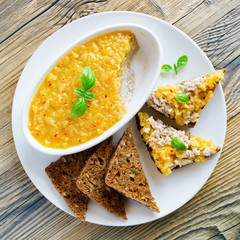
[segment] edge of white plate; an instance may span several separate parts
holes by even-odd
[[[220,157],[224,143],[225,138],[226,134],[226,125],[227,121],[226,106],[223,90],[221,84],[219,84],[220,90],[222,94],[221,95],[221,99],[223,100],[224,104],[225,119],[224,120],[225,125],[224,132],[224,137],[222,141],[221,148],[218,159],[213,167],[209,176],[201,182],[200,187],[197,188],[192,195],[188,200],[178,205],[170,212],[160,217],[157,217],[149,221],[142,221],[135,223],[125,224],[121,225],[107,224],[102,224],[97,222],[91,221],[89,221],[89,222],[100,225],[110,226],[121,227],[128,226],[132,226],[154,221],[164,217],[172,213],[178,209],[183,206],[188,202],[197,194],[207,181],[210,177],[213,172]],[[212,67],[212,68],[214,72],[214,68],[211,62],[201,48],[186,34],[182,31],[171,24],[165,21],[152,16],[146,14],[128,11],[111,11],[107,12],[98,13],[88,16],[84,17],[84,19],[93,17],[93,16],[97,15],[124,14],[143,15],[149,18],[151,18],[157,21],[160,21],[169,26],[174,28],[174,29],[182,34],[187,38],[192,41],[195,46],[199,49],[203,56],[209,63]],[[47,196],[46,196],[37,188],[35,184],[29,176],[29,174],[25,171],[26,173],[35,186],[42,195],[58,208],[67,213],[65,210],[58,206],[57,206],[49,200]],[[19,152],[19,150],[16,146],[16,144],[14,134],[16,132],[14,124],[12,124],[12,128],[14,142],[17,153]],[[18,83],[14,94],[13,102],[12,106],[13,106],[16,99],[16,94],[18,87]],[[12,116],[14,115],[16,111],[14,107],[12,107]],[[69,24],[73,24],[77,21],[81,21],[81,17],[80,19],[74,21]],[[24,165],[19,157],[21,163],[24,169],[25,170],[25,169]],[[14,122],[13,117],[12,118],[12,123]],[[69,214],[71,215],[75,217],[73,214]],[[88,222],[87,218],[85,222]],[[45,39],[43,42],[46,41]]]

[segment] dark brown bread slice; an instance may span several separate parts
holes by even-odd
[[[113,142],[112,141],[112,136],[100,144],[95,153],[92,154],[88,159],[85,165],[77,179],[76,184],[78,188],[90,198],[106,209],[108,211],[118,217],[122,217],[122,218],[127,220],[125,209],[125,203],[124,205],[125,200],[124,196],[119,193],[105,184],[105,176],[108,164],[114,150]]]
[[[122,194],[148,207],[155,212],[159,212],[158,206],[157,206],[151,193],[149,185],[147,179],[143,170],[139,155],[135,143],[132,132],[130,127],[128,127],[121,138],[111,159],[108,168],[106,176],[105,181],[107,185],[113,188]]]
[[[54,186],[57,190],[62,196],[69,207],[73,212],[73,213],[80,221],[84,221],[87,209],[88,197],[78,189],[76,185],[76,181],[77,177],[85,164],[88,157],[94,152],[96,147],[89,149],[79,153],[63,156],[56,161],[51,163],[45,170],[47,174],[51,180]]]

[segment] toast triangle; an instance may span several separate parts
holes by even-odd
[[[132,199],[146,206],[155,212],[159,212],[159,209],[151,193],[149,185],[147,179],[143,170],[138,151],[137,150],[133,136],[130,126],[125,131],[117,146],[113,155],[110,161],[105,179],[106,184],[119,192],[127,197]]]

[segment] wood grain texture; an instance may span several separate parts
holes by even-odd
[[[239,0],[205,0],[201,1],[149,0],[134,1],[114,0],[52,1],[7,0],[0,2],[0,87],[1,101],[0,110],[1,114],[0,123],[0,223],[0,239],[119,239],[211,239],[216,240],[220,239],[235,240],[240,239],[240,159],[239,155],[240,143],[240,78],[240,41],[240,5]],[[57,208],[41,195],[28,178],[21,165],[15,150],[11,129],[11,113],[12,99],[18,79],[27,61],[40,44],[49,36],[63,26],[76,19],[93,13],[114,10],[135,11],[145,13],[165,20],[177,26],[195,40],[208,56],[216,68],[226,68],[227,72],[223,85],[227,108],[227,132],[223,151],[216,167],[211,177],[195,197],[182,207],[173,213],[163,218],[153,222],[136,226],[119,228],[101,226],[89,223],[82,223]]]

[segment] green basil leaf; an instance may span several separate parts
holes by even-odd
[[[175,149],[184,151],[186,148],[184,144],[181,140],[177,138],[173,138],[171,141],[172,146],[175,148]]]
[[[85,91],[89,90],[95,85],[95,81],[96,81],[95,75],[93,71],[90,67],[86,66],[85,67],[81,75],[81,82],[82,86]]]
[[[76,92],[78,96],[83,97],[85,96],[83,95],[87,92],[85,90],[81,88],[77,88],[76,90],[75,88],[75,92]]]
[[[185,103],[189,102],[190,99],[189,98],[186,94],[182,93],[178,93],[175,97],[176,97],[177,101],[181,103]]]
[[[178,74],[177,67],[175,63],[174,65],[174,71],[176,75]]]
[[[84,95],[84,98],[87,100],[93,100],[94,99],[94,95],[90,92],[86,91]]]
[[[80,98],[76,100],[73,105],[72,108],[70,115],[73,118],[79,117],[83,115],[86,111],[87,107],[87,103],[85,99],[84,98]]]
[[[163,64],[165,65],[162,65],[161,73],[166,73],[172,70],[172,69],[171,65],[167,64]]]
[[[78,96],[83,97],[87,100],[93,100],[94,99],[94,95],[90,92],[86,91],[85,90],[81,88],[77,88],[76,90],[75,88],[75,92],[76,92]]]
[[[184,55],[180,57],[179,58],[177,62],[177,67],[179,68],[183,67],[187,64],[188,60],[188,57],[185,55]]]

